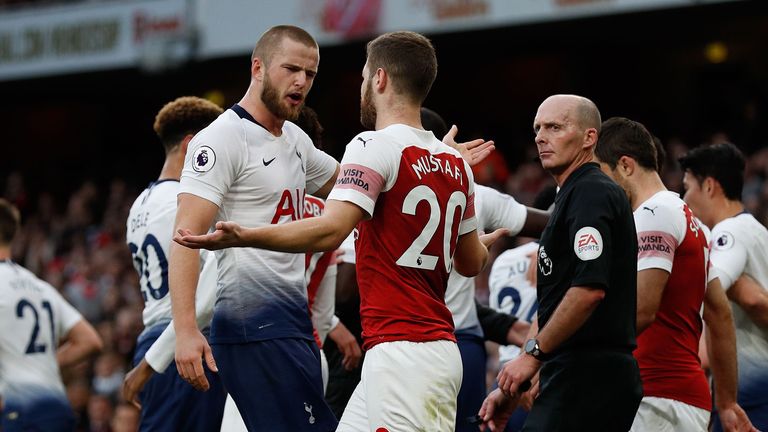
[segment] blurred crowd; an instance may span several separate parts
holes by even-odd
[[[139,411],[121,399],[120,391],[124,375],[130,368],[137,337],[142,330],[142,300],[138,286],[138,278],[125,242],[126,219],[131,205],[143,186],[129,185],[119,179],[103,185],[85,181],[64,200],[47,192],[29,192],[25,184],[25,174],[13,171],[4,180],[3,197],[20,207],[23,217],[23,228],[14,245],[14,260],[53,285],[96,327],[106,347],[99,356],[84,364],[64,372],[63,377],[70,400],[78,418],[78,431],[136,431]],[[542,188],[554,184],[550,176],[544,172],[536,158],[535,146],[525,142],[530,154],[514,165],[508,162],[499,151],[474,168],[476,181],[509,193],[523,204],[531,205],[535,196]],[[759,147],[748,156],[743,200],[747,209],[763,224],[768,224],[768,149]],[[671,138],[664,143],[667,153],[662,177],[671,190],[682,192],[682,174],[676,160],[689,149],[687,143]],[[487,304],[487,272],[477,282],[479,300]],[[716,134],[706,144],[728,140],[727,136]]]

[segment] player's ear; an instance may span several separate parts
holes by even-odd
[[[259,81],[263,80],[263,75],[266,71],[266,66],[260,57],[255,57],[252,61],[251,69],[252,79],[256,79]]]
[[[714,194],[715,190],[718,185],[714,179],[714,178],[710,177],[706,177],[702,183],[702,189],[704,192],[708,197],[712,197]]]
[[[373,85],[376,90],[380,93],[384,91],[389,84],[389,78],[387,72],[382,68],[378,68],[375,73],[373,77]]]
[[[617,163],[617,166],[625,177],[630,176],[634,173],[637,167],[636,161],[632,158],[625,155],[620,157]]]

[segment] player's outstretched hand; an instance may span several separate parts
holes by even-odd
[[[517,406],[519,397],[511,397],[504,394],[497,388],[487,396],[482,405],[478,414],[482,422],[479,427],[481,431],[485,432],[487,427],[492,432],[504,430],[512,414]]]
[[[509,235],[509,230],[505,228],[501,228],[487,234],[480,235],[480,241],[488,248],[496,241],[500,238],[504,236]]]
[[[205,359],[206,364],[209,369],[214,372],[218,372],[211,348],[199,329],[195,329],[184,333],[177,331],[177,335],[175,359],[177,370],[181,377],[196,389],[202,391],[207,391],[210,387],[204,371],[202,360]]]
[[[216,250],[225,248],[242,246],[242,239],[241,237],[242,227],[238,224],[234,222],[220,222],[216,222],[216,229],[214,232],[200,235],[194,235],[189,229],[179,229],[174,237],[174,241],[186,247],[194,249],[201,249]]]
[[[147,363],[145,359],[142,359],[139,364],[127,373],[124,379],[122,390],[122,394],[125,401],[130,403],[140,410],[141,406],[138,400],[138,395],[142,390],[146,383],[151,377],[154,372],[151,366]]]
[[[753,425],[744,411],[736,402],[725,408],[719,408],[720,421],[724,431],[729,432],[759,432]]]
[[[334,342],[343,356],[342,364],[345,370],[350,371],[356,368],[359,364],[362,354],[359,344],[354,336],[346,327],[342,322],[339,322],[335,328],[328,333],[328,335]]]
[[[516,358],[504,364],[497,377],[500,391],[509,396],[517,395],[521,391],[528,391],[531,384],[531,380],[541,366],[541,362],[532,356],[525,354],[521,354]]]
[[[460,152],[463,159],[471,166],[476,165],[487,157],[495,148],[493,141],[486,141],[483,139],[477,139],[462,143],[456,143],[455,138],[458,132],[457,126],[453,125],[446,135],[443,137],[442,142]]]

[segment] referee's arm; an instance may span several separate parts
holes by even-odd
[[[568,289],[564,297],[547,323],[537,336],[540,349],[546,353],[553,353],[565,341],[578,331],[599,305],[605,296],[605,290],[587,286],[573,286]]]

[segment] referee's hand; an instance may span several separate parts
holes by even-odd
[[[532,356],[525,354],[521,354],[516,358],[504,364],[497,377],[500,391],[507,396],[514,396],[530,389],[531,380],[541,366],[541,362]]]

